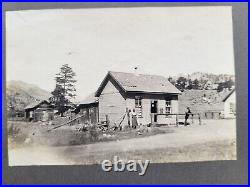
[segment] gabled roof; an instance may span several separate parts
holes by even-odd
[[[110,77],[120,86],[123,91],[128,92],[137,92],[156,93],[170,93],[177,94],[181,93],[176,87],[169,82],[167,78],[159,75],[138,74],[130,73],[119,72],[109,71],[102,83],[98,89],[95,96],[99,96],[109,77]]]
[[[221,101],[225,102],[232,94],[235,90],[236,89],[234,89],[230,91],[228,95],[226,95],[226,97]]]
[[[27,109],[31,109],[36,107],[41,104],[45,102],[48,103],[49,103],[49,102],[45,100],[40,100],[42,101],[36,101],[32,103],[31,103],[25,107],[25,111]]]
[[[85,105],[94,103],[98,103],[98,99],[99,101],[98,97],[95,97],[95,93],[91,93],[90,95],[86,97],[83,101],[79,102],[79,105]]]

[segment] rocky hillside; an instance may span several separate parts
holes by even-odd
[[[235,81],[235,77],[234,75],[226,74],[216,74],[200,72],[193,72],[195,73],[187,74],[180,74],[176,76],[173,76],[173,79],[176,80],[180,77],[183,77],[187,79],[193,80],[197,79],[199,81],[208,81],[208,80],[212,82],[213,83],[226,82],[224,81],[232,80],[233,82]]]
[[[11,108],[15,110],[22,110],[29,104],[34,101],[48,99],[51,95],[49,92],[44,90],[40,88],[35,85],[26,83],[22,81],[8,81],[6,85],[6,92],[7,106],[7,110],[10,110]]]
[[[233,89],[235,86],[235,77],[234,75],[224,74],[215,74],[209,73],[195,72],[191,74],[180,74],[176,76],[171,77],[171,76],[167,79],[180,90],[182,91],[187,90],[216,90],[220,92],[226,89]]]
[[[228,95],[230,91],[226,90],[221,92],[217,92],[216,90],[185,90],[179,97],[179,112],[184,114],[186,107],[190,107],[191,111],[195,113],[203,113],[209,111],[222,111],[223,109],[223,104],[222,100]]]

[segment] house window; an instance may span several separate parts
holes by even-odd
[[[140,96],[135,96],[135,111],[138,117],[142,118],[142,97]]]
[[[171,100],[170,99],[166,99],[166,103],[165,112],[167,114],[171,114],[172,112]],[[167,115],[166,117],[168,117]]]
[[[230,112],[231,114],[235,113],[236,109],[235,111],[236,106],[235,108],[235,103],[230,103]]]

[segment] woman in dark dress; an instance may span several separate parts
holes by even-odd
[[[131,114],[131,110],[129,109],[127,113],[128,123],[128,124],[129,129],[132,125],[132,119]]]
[[[189,117],[189,115],[193,114],[192,113],[189,107],[188,106],[185,112],[185,121],[184,125],[187,126],[187,121]]]
[[[133,109],[132,114],[132,128],[136,129],[136,128],[138,125],[137,119],[137,115],[135,111],[135,109]]]

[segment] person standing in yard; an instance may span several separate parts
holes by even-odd
[[[193,114],[192,113],[189,107],[187,107],[185,113],[185,121],[184,125],[187,126],[187,121],[189,117],[189,115]]]
[[[130,128],[132,125],[131,126],[132,122],[132,116],[130,108],[127,113],[128,121],[128,127]]]
[[[132,112],[131,111],[132,117],[132,128],[136,129],[136,128],[138,125],[137,119],[137,115],[134,108]]]

